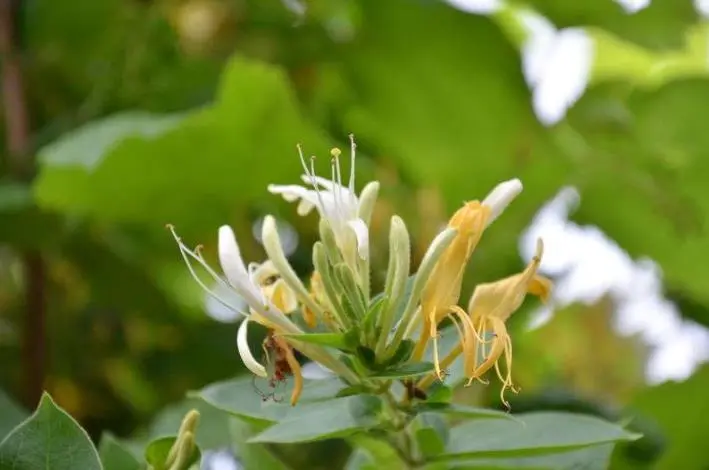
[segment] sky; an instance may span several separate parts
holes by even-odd
[[[532,318],[529,329],[538,328],[551,318],[554,308],[577,302],[593,303],[607,293],[618,303],[613,325],[621,335],[640,335],[652,350],[645,372],[648,382],[655,384],[670,380],[684,380],[702,363],[709,360],[709,330],[693,322],[683,320],[674,304],[662,296],[662,270],[650,259],[633,259],[597,227],[592,225],[581,226],[569,220],[569,216],[583,201],[574,187],[565,187],[539,211],[520,241],[520,255],[526,261],[533,255],[535,241],[539,236],[545,240],[545,252],[541,270],[556,279],[555,293],[550,308],[540,309]],[[568,109],[585,91],[593,60],[594,44],[581,27],[558,30],[544,18],[527,14],[521,19],[531,35],[522,50],[523,70],[532,94],[532,104],[540,122],[546,125],[553,125],[562,119]],[[445,0],[455,7],[471,13],[489,13],[500,7],[500,0]],[[203,468],[214,470],[236,470],[241,468],[229,453],[206,454]],[[651,0],[617,0],[630,15],[648,6]],[[286,224],[279,224],[285,232],[281,238],[291,243],[290,250],[297,246],[297,235]],[[709,17],[709,0],[694,0],[698,11]],[[229,321],[218,305],[210,304],[208,308],[212,315],[224,321]],[[310,375],[318,375],[318,371],[310,367]],[[261,232],[255,227],[254,234]]]

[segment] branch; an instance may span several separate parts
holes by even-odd
[[[16,180],[27,181],[31,178],[34,170],[34,161],[30,152],[30,124],[23,84],[23,78],[19,48],[16,41],[16,19],[20,1],[0,0],[0,57],[3,110],[6,118],[7,152],[10,159],[9,166],[11,176]],[[24,269],[25,305],[25,323],[23,343],[23,360],[22,369],[25,374],[25,392],[24,401],[32,409],[41,397],[45,372],[45,318],[46,302],[45,281],[46,277],[45,266],[41,253],[30,250],[21,254]]]

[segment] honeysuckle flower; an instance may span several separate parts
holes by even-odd
[[[507,388],[515,390],[512,381],[512,343],[505,324],[512,314],[519,309],[528,293],[537,296],[544,302],[548,300],[552,287],[552,280],[537,274],[543,254],[543,242],[539,238],[535,255],[524,270],[520,273],[491,283],[481,284],[476,287],[468,305],[468,314],[471,321],[468,325],[475,331],[464,334],[465,373],[468,378],[468,385],[481,376],[494,366],[497,375],[503,384],[500,397],[503,403],[509,406],[503,395]],[[500,360],[504,353],[507,373],[503,373],[500,367]],[[478,342],[482,345],[482,362],[478,362]],[[493,333],[491,339],[484,339],[489,333]]]
[[[517,178],[498,184],[481,203],[476,200],[468,202],[453,215],[447,226],[456,230],[457,234],[438,261],[422,293],[421,310],[423,317],[423,327],[413,357],[418,360],[422,358],[429,340],[433,339],[434,362],[437,375],[442,379],[442,371],[438,357],[437,326],[443,319],[452,317],[459,299],[463,276],[468,262],[484,231],[494,219],[498,217],[507,206],[522,191],[522,184]]]
[[[330,180],[315,175],[313,159],[309,168],[306,163],[301,149],[298,145],[299,156],[305,173],[302,177],[303,182],[308,186],[292,185],[280,185],[272,184],[268,186],[268,191],[274,194],[279,194],[288,202],[298,201],[297,213],[302,216],[309,214],[314,207],[322,218],[326,219],[334,232],[339,247],[347,260],[353,250],[362,259],[368,258],[369,246],[369,229],[361,214],[361,202],[355,191],[355,162],[356,146],[352,135],[350,136],[351,146],[351,159],[349,180],[347,186],[343,186],[339,156],[342,152],[336,148],[331,150],[332,162],[332,174]]]

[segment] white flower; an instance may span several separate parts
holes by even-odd
[[[490,208],[491,212],[489,219],[487,221],[487,227],[491,224],[521,192],[523,188],[521,181],[518,179],[511,179],[497,185],[486,197],[483,201],[482,204]]]
[[[364,259],[368,258],[369,242],[368,227],[360,215],[360,201],[355,192],[355,152],[356,146],[351,135],[351,160],[349,181],[347,187],[343,186],[339,158],[340,153],[339,149],[332,149],[332,176],[330,180],[315,175],[313,162],[309,169],[299,146],[298,151],[305,173],[302,177],[304,183],[313,188],[297,185],[268,185],[268,191],[274,194],[280,194],[286,201],[291,202],[299,201],[296,212],[300,215],[306,215],[316,208],[321,216],[329,222],[341,250],[345,251],[353,237],[356,242],[357,252],[360,258]]]
[[[275,278],[275,269],[269,261],[262,264],[250,263],[248,270],[244,263],[232,229],[226,225],[219,228],[218,254],[227,282],[213,270],[202,256],[198,247],[194,250],[189,249],[177,235],[173,227],[168,226],[193,277],[201,287],[217,301],[230,310],[247,318],[254,313],[258,315],[257,320],[266,320],[270,328],[278,328],[293,333],[298,333],[299,329],[289,320],[279,306],[289,311],[294,309],[295,301],[291,292]],[[239,305],[226,300],[216,290],[232,289],[248,304],[249,312],[242,311]],[[193,267],[193,260],[201,265],[213,279],[217,288],[213,290],[202,280]],[[278,302],[272,301],[277,296]]]

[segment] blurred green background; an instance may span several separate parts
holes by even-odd
[[[247,261],[264,258],[254,230],[265,213],[277,215],[292,245],[292,264],[305,277],[316,232],[315,217],[297,218],[294,208],[264,190],[269,183],[297,183],[300,171],[295,144],[324,157],[333,145],[347,147],[347,134],[356,134],[359,183],[376,177],[383,185],[372,228],[375,282],[381,283],[385,267],[388,217],[402,214],[412,234],[414,262],[460,202],[483,197],[498,181],[519,176],[526,191],[486,233],[466,278],[467,293],[475,283],[513,274],[524,264],[525,233],[547,233],[546,248],[556,262],[546,270],[560,281],[553,319],[539,328],[527,331],[536,309],[532,306],[514,317],[515,373],[523,391],[512,403],[513,410],[568,409],[631,422],[645,438],[617,448],[612,468],[709,469],[709,451],[702,445],[709,430],[709,366],[692,371],[707,355],[705,324],[709,327],[709,47],[709,25],[690,0],[655,0],[632,15],[613,0],[456,1],[457,6],[436,0],[6,0],[0,2],[0,65],[3,84],[0,119],[0,389],[0,437],[35,404],[44,388],[97,439],[103,431],[134,440],[179,421],[186,391],[244,372],[235,349],[236,323],[207,316],[204,296],[189,276],[164,225],[171,222],[189,244],[202,243],[213,261],[217,227],[225,222],[234,226]],[[606,245],[628,259],[652,259],[662,276],[656,287],[648,292],[635,277],[618,288],[618,267],[568,233],[583,231],[607,234]],[[291,456],[294,468],[332,468],[332,458],[345,458],[347,445],[278,449]],[[541,225],[540,209],[564,187],[574,187],[580,197],[571,222]],[[642,300],[655,339],[616,328],[629,297]],[[646,380],[657,338],[665,338],[665,370],[680,370],[681,381]],[[652,311],[676,306],[696,339],[669,333],[678,329]],[[461,391],[460,399],[498,407],[497,390],[475,387]],[[228,445],[216,423],[206,439],[214,449]],[[596,260],[598,269],[576,269],[581,253]],[[597,295],[583,298],[571,290],[596,285]],[[329,173],[328,158],[321,158],[319,171]],[[673,348],[690,352],[671,356]]]

